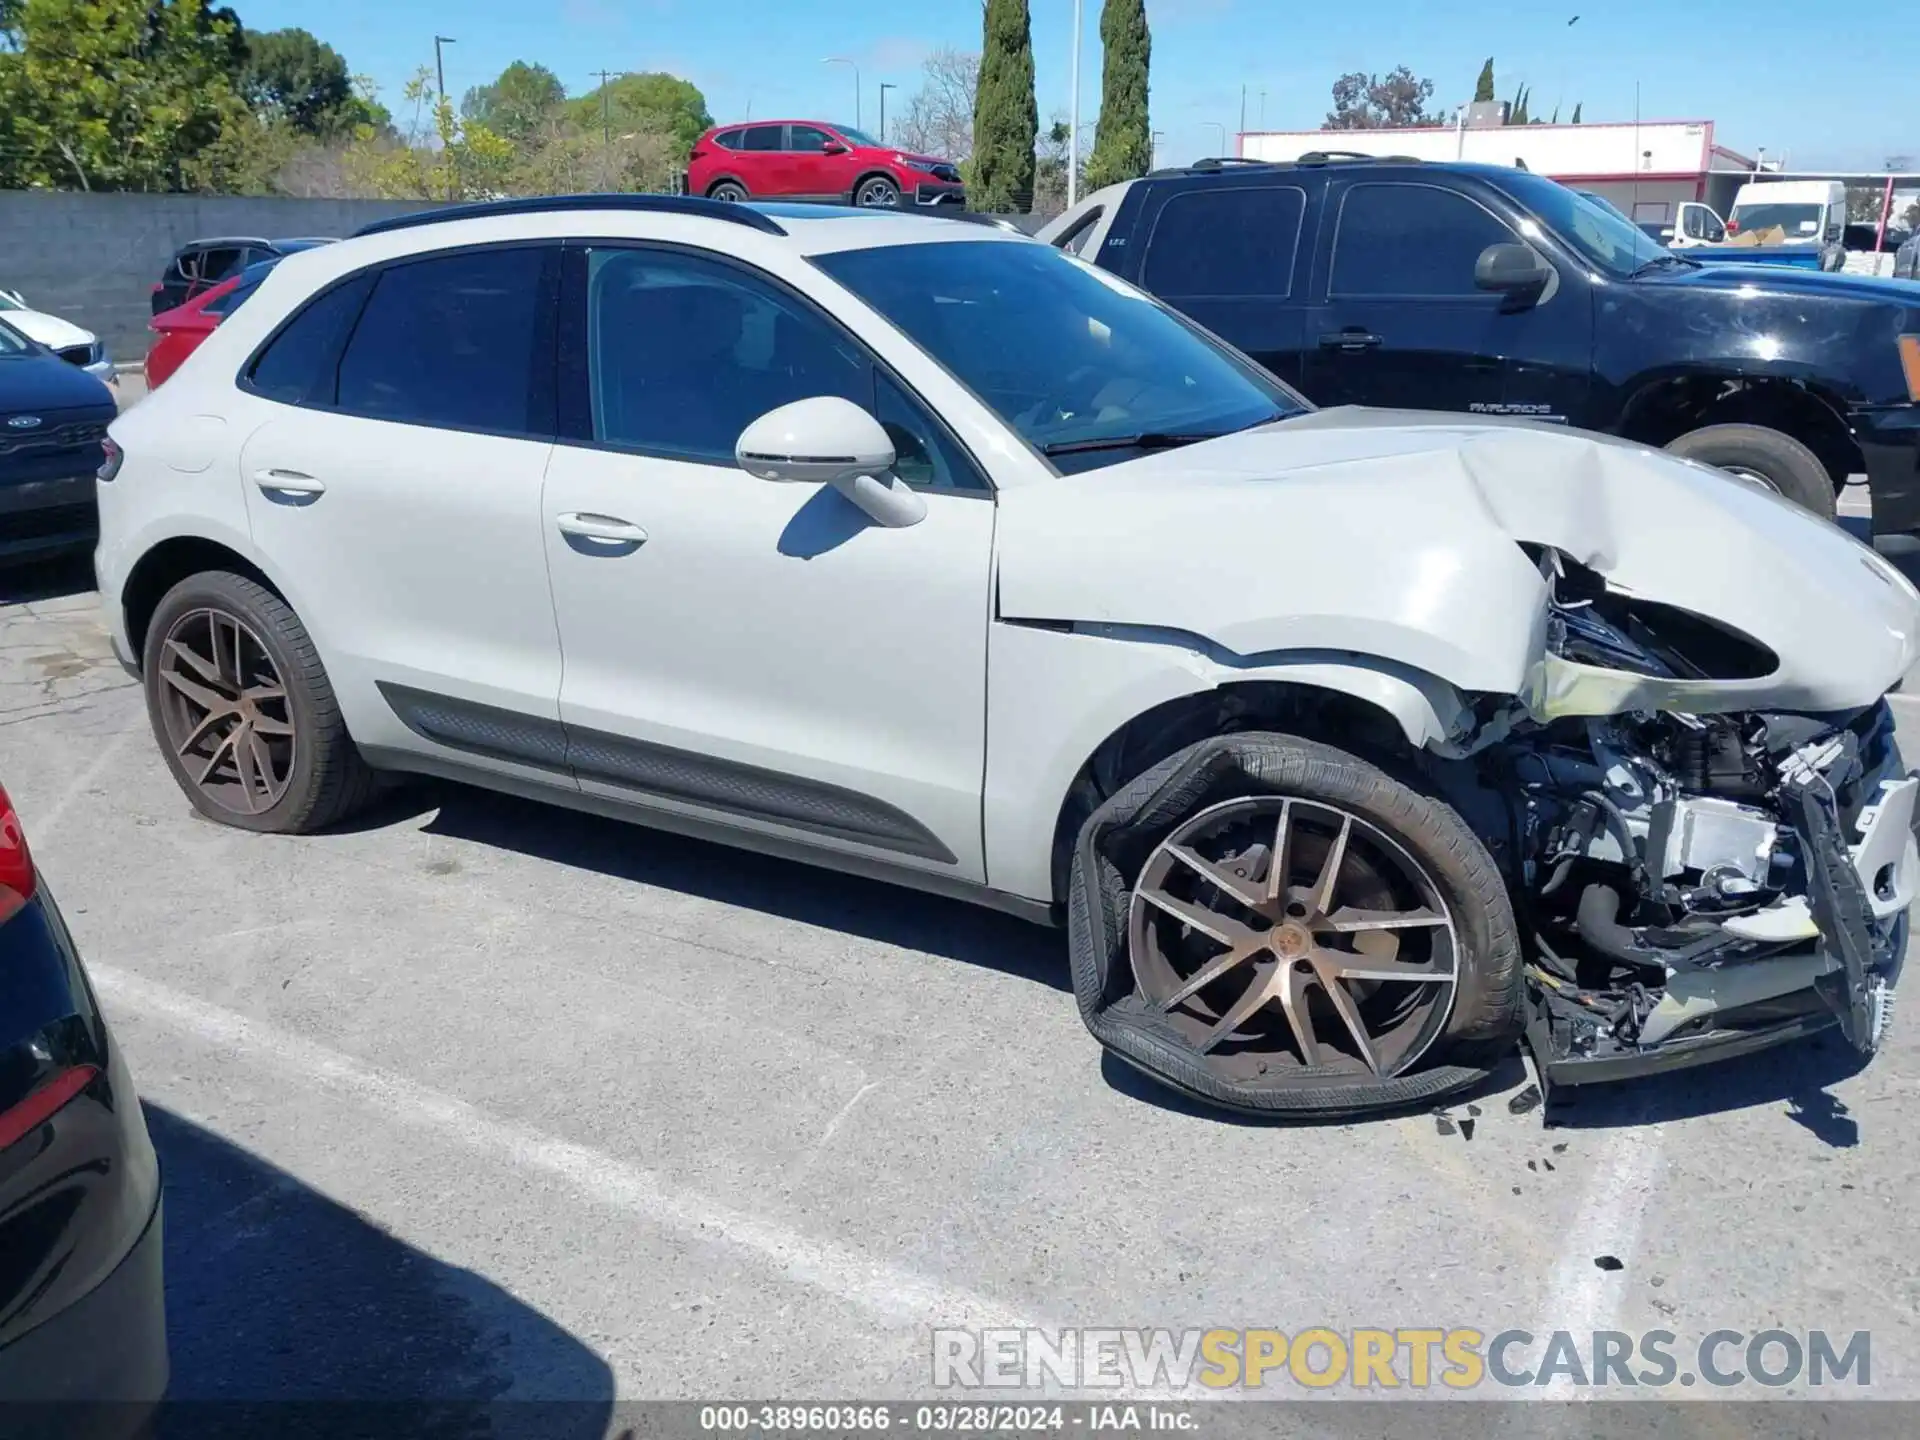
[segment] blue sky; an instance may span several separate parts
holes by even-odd
[[[1368,0],[1348,6],[1291,0],[1146,0],[1153,33],[1152,110],[1164,164],[1220,151],[1219,128],[1238,129],[1245,83],[1248,127],[1286,129],[1315,128],[1327,110],[1332,79],[1348,70],[1385,71],[1402,62],[1436,82],[1436,103],[1468,99],[1482,60],[1493,53],[1501,99],[1522,79],[1532,84],[1536,116],[1582,101],[1586,120],[1633,119],[1637,81],[1643,119],[1714,119],[1717,141],[1749,155],[1760,146],[1800,166],[1877,168],[1888,154],[1920,155],[1920,108],[1910,98],[1920,12],[1899,2],[1872,7],[1871,33],[1848,37],[1830,9],[1780,0],[1621,0],[1586,14],[1574,0],[1548,8],[1495,0]],[[828,54],[854,58],[861,68],[863,120],[875,129],[878,82],[891,81],[890,108],[912,93],[922,57],[939,45],[979,48],[979,0],[896,0],[884,6],[792,0],[556,0],[540,9],[502,0],[334,0],[324,8],[291,0],[232,0],[244,23],[259,30],[300,24],[331,44],[393,104],[412,69],[432,62],[435,31],[457,38],[446,50],[448,90],[456,96],[516,59],[545,63],[575,93],[592,88],[597,69],[670,70],[700,85],[717,120],[781,114],[852,121],[854,84],[848,66],[817,63]],[[1072,0],[1031,0],[1041,118],[1068,108]],[[1098,0],[1085,0],[1081,122],[1089,132],[1099,106]]]

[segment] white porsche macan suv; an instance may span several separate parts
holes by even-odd
[[[1863,1053],[1879,1043],[1920,877],[1914,796],[1883,697],[1920,655],[1920,595],[1876,554],[1744,480],[1605,437],[1455,416],[1316,409],[1202,330],[1109,274],[1002,227],[915,215],[655,197],[584,197],[442,210],[288,258],[157,394],[119,418],[99,488],[98,578],[116,648],[140,674],[164,759],[202,813],[249,830],[302,833],[343,819],[385,770],[455,778],[1065,921],[1082,1018],[1121,1059],[1198,1098],[1257,1114],[1353,1114],[1431,1099],[1482,1078],[1523,1032],[1548,1080],[1567,1084],[1690,1065],[1837,1025]]]

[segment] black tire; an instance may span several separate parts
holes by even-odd
[[[862,179],[856,187],[853,195],[854,205],[865,208],[898,208],[901,198],[900,186],[890,177],[885,175],[872,175]]]
[[[143,646],[143,680],[150,721],[162,753],[177,782],[198,811],[217,822],[260,833],[306,834],[339,822],[365,806],[380,788],[375,772],[367,766],[349,734],[317,650],[300,619],[283,600],[253,580],[234,573],[214,571],[190,576],[165,593],[151,617]],[[270,660],[285,692],[285,714],[292,721],[291,758],[285,791],[271,806],[250,814],[225,806],[212,798],[187,769],[168,730],[161,700],[166,682],[161,658],[168,638],[183,619],[208,610],[240,621]]]
[[[1778,430],[1751,424],[1721,424],[1702,427],[1679,437],[1665,448],[1671,453],[1709,465],[1744,472],[1761,479],[1782,496],[1829,521],[1836,519],[1836,494],[1831,476],[1818,456],[1801,442]]]
[[[1278,1119],[1336,1120],[1378,1114],[1427,1103],[1480,1082],[1513,1053],[1523,1022],[1522,948],[1505,881],[1485,847],[1453,808],[1350,753],[1282,733],[1250,732],[1204,739],[1157,764],[1114,794],[1089,817],[1076,844],[1069,885],[1068,922],[1072,975],[1082,1017],[1099,1042],[1127,1064],[1195,1099],[1238,1112]],[[1153,851],[1181,822],[1225,800],[1280,795],[1341,808],[1361,818],[1414,858],[1429,876],[1455,920],[1454,994],[1442,1031],[1408,1067],[1395,1075],[1372,1075],[1299,1067],[1289,1073],[1250,1079],[1193,1046],[1141,992],[1130,959],[1127,922],[1133,887]]]
[[[743,185],[733,180],[722,180],[711,186],[707,193],[707,198],[725,202],[739,202],[747,199],[749,193]]]

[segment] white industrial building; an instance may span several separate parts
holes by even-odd
[[[1373,155],[1407,156],[1430,161],[1457,161],[1517,165],[1603,196],[1640,222],[1670,222],[1680,201],[1703,200],[1724,216],[1740,184],[1762,168],[1757,160],[1717,144],[1712,121],[1661,121],[1508,126],[1498,122],[1505,106],[1479,107],[1458,126],[1335,131],[1245,132],[1238,137],[1238,155],[1253,160],[1293,160],[1315,151],[1343,150]]]

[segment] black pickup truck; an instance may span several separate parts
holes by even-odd
[[[1359,404],[1519,417],[1609,432],[1761,479],[1792,499],[1829,517],[1849,476],[1869,476],[1875,534],[1920,533],[1920,284],[1773,267],[1701,265],[1663,247],[1615,212],[1548,178],[1509,168],[1327,154],[1284,163],[1209,161],[1108,187],[1087,196],[1038,235],[1154,293],[1231,342],[1320,405]]]

